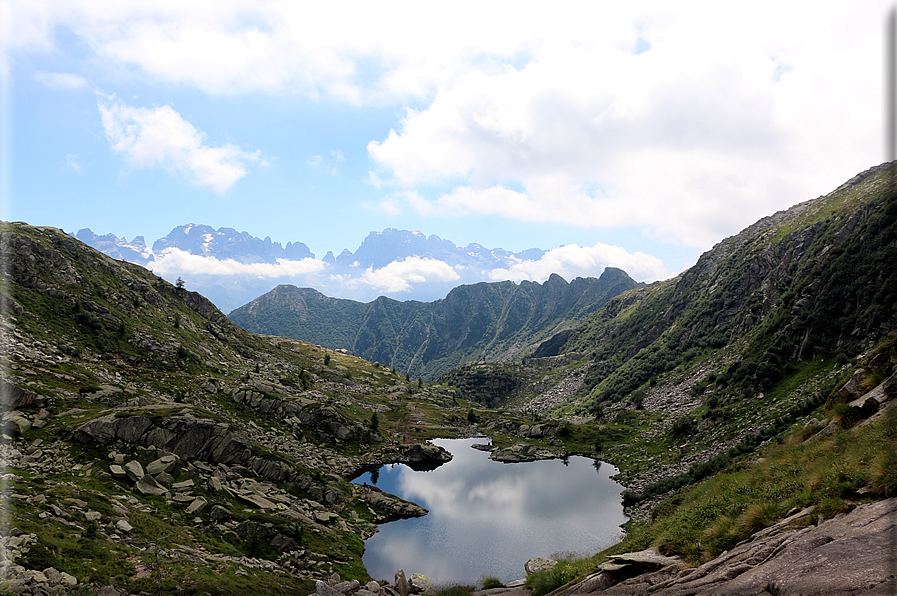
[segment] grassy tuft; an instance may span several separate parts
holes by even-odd
[[[498,588],[504,588],[505,584],[497,578],[491,576],[482,578],[481,582],[483,590]]]
[[[584,577],[595,570],[595,562],[589,558],[571,558],[558,560],[557,566],[549,570],[534,573],[526,578],[526,586],[534,591],[532,596],[542,596],[578,578]]]
[[[436,587],[434,596],[469,596],[476,590],[476,586],[453,584],[444,585]]]

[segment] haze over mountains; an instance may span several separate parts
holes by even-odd
[[[281,284],[310,287],[330,296],[366,302],[382,296],[403,300],[431,301],[444,297],[456,286],[484,281],[523,280],[546,281],[553,272],[567,278],[599,276],[607,266],[622,268],[639,281],[665,278],[668,274],[660,259],[639,253],[631,254],[616,248],[598,244],[592,247],[573,245],[547,250],[532,248],[515,253],[499,248],[490,248],[474,243],[461,248],[449,240],[419,232],[389,228],[381,232],[371,232],[355,252],[345,249],[336,256],[331,250],[319,260],[303,242],[289,242],[285,245],[225,227],[216,230],[209,225],[185,224],[148,246],[141,235],[129,241],[112,234],[98,235],[88,228],[77,231],[74,237],[110,256],[145,266],[171,282],[182,277],[187,288],[203,293],[224,312],[230,312]]]

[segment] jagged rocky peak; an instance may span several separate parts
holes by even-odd
[[[145,265],[154,260],[153,252],[147,247],[143,236],[136,236],[132,241],[128,242],[125,237],[119,238],[111,233],[100,236],[96,234],[89,228],[83,228],[76,233],[75,237],[90,246],[114,258]]]
[[[260,239],[244,231],[240,232],[232,228],[222,227],[217,230],[208,225],[186,224],[175,228],[165,237],[158,240],[153,244],[153,250],[158,253],[168,248],[177,248],[193,254],[214,257],[220,259],[232,259],[242,262],[274,262],[278,259],[299,260],[305,258],[314,258],[313,254],[303,242],[288,242],[285,248],[278,242],[272,242],[271,238]]]

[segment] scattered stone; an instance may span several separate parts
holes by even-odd
[[[197,497],[187,508],[185,512],[188,515],[196,514],[200,514],[207,504],[207,500],[202,497]]]
[[[395,589],[400,596],[409,596],[410,590],[404,571],[401,569],[396,572],[394,579],[394,583]]]
[[[213,521],[217,522],[222,520],[229,519],[231,515],[230,511],[224,507],[220,505],[214,505],[210,511],[209,516]]]
[[[177,491],[186,490],[195,486],[193,479],[189,479],[181,482],[173,483],[172,488]]]
[[[173,455],[167,455],[153,461],[147,465],[146,470],[147,473],[155,476],[162,473],[170,473],[174,471],[177,466],[178,458]]]
[[[315,592],[316,596],[343,596],[342,594],[329,586],[325,582],[321,580],[317,580],[315,586]]]
[[[158,483],[155,478],[146,473],[135,485],[135,488],[143,494],[160,495],[167,493],[167,489]]]
[[[432,594],[434,590],[431,580],[426,575],[414,573],[410,579],[410,588],[413,593],[419,593]]]
[[[145,475],[144,469],[140,463],[135,460],[133,460],[124,465],[124,469],[125,473],[129,479],[133,482],[137,482],[142,479]]]
[[[550,570],[556,566],[558,561],[539,557],[535,557],[530,559],[525,563],[524,568],[526,575],[529,576],[535,573]]]
[[[348,596],[357,592],[361,587],[359,580],[351,580],[349,581],[343,581],[337,582],[331,586],[332,589],[344,596]]]

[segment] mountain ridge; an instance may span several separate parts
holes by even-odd
[[[431,380],[456,365],[475,359],[509,359],[527,355],[532,345],[565,327],[569,327],[600,306],[609,298],[638,285],[621,270],[607,267],[600,278],[577,278],[568,283],[555,273],[544,283],[524,281],[518,284],[509,281],[457,286],[445,298],[429,303],[410,301],[400,302],[383,297],[366,304],[325,297],[315,290],[281,286],[228,314],[230,319],[253,332],[282,335],[336,348],[344,348],[369,360],[378,361],[411,376]]]
[[[80,230],[73,236],[112,257],[155,268],[170,282],[181,276],[190,286],[206,295],[222,309],[229,312],[279,285],[278,280],[301,280],[300,285],[308,285],[331,295],[356,295],[361,299],[373,300],[377,295],[410,293],[410,299],[434,300],[444,296],[453,286],[491,280],[491,272],[541,258],[547,251],[533,248],[516,253],[499,248],[489,249],[474,243],[461,248],[449,240],[415,231],[388,228],[380,232],[372,231],[364,238],[355,252],[345,249],[336,257],[331,250],[318,262],[306,244],[298,241],[282,244],[271,240],[270,236],[262,239],[229,227],[214,228],[208,225],[191,223],[178,226],[148,247],[142,235],[129,242],[112,234],[98,235],[88,227]],[[420,267],[419,280],[410,283],[388,267],[395,263]],[[376,276],[370,279],[369,273],[387,270],[389,279],[384,282]],[[194,257],[216,260],[203,267]],[[251,266],[265,264],[273,266],[263,270]]]

